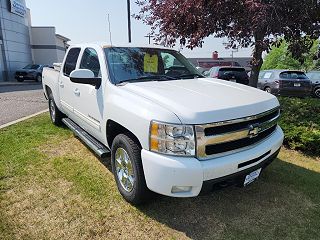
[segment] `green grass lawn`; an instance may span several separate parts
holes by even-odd
[[[50,123],[48,115],[44,114],[38,117],[0,131],[0,239],[151,239],[319,239],[320,233],[320,158],[305,156],[299,152],[283,149],[279,157],[262,175],[260,180],[247,188],[230,187],[205,196],[189,199],[176,199],[165,197],[159,197],[149,204],[138,208],[131,206],[123,200],[118,192],[110,170],[109,161],[101,162],[66,129],[54,127]]]

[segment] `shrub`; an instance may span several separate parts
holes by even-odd
[[[280,125],[284,131],[285,135],[285,139],[284,143],[288,148],[293,149],[300,150],[306,153],[314,155],[320,155],[320,100],[311,98],[305,99],[280,97],[279,100],[281,104],[282,115],[280,121]]]

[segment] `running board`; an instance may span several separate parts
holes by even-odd
[[[62,119],[62,121],[74,134],[74,135],[78,137],[97,155],[101,158],[105,158],[109,156],[110,154],[110,150],[100,142],[89,134],[83,129],[69,118],[66,118]]]

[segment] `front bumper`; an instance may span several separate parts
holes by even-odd
[[[283,143],[284,135],[280,127],[277,127],[276,131],[266,139],[252,148],[233,154],[209,160],[201,161],[193,157],[179,157],[162,155],[145,150],[141,152],[143,166],[147,187],[154,192],[164,195],[174,197],[193,197],[199,195],[202,189],[207,188],[211,185],[218,182],[222,182],[234,177],[241,177],[248,172],[264,167],[274,159],[278,153]],[[191,187],[190,192],[172,193],[172,187]]]

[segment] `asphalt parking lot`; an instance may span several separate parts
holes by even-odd
[[[41,84],[25,83],[24,84],[10,85],[0,85],[0,126],[19,119],[39,112],[47,109],[48,105],[46,100],[43,94],[42,86]]]

